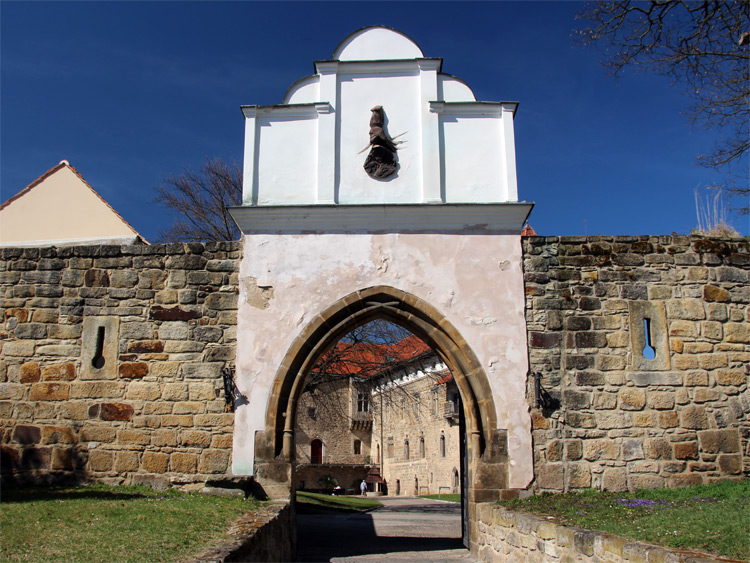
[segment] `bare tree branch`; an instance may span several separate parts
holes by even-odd
[[[376,388],[388,385],[390,397],[399,396],[403,400],[410,399],[410,403],[426,401],[430,399],[410,392],[409,386],[400,384],[399,379],[406,365],[434,356],[434,352],[403,327],[383,319],[377,319],[356,328],[324,354],[311,370],[306,379],[303,393],[309,396],[319,410],[332,420],[350,418],[349,397],[332,391],[340,380],[351,380],[355,389],[369,397]],[[425,374],[437,380],[441,375]]]
[[[711,151],[698,157],[699,164],[725,171],[738,178],[739,182],[724,187],[728,192],[745,197],[739,211],[749,213],[747,198],[748,152],[750,148],[750,4],[747,0],[651,0],[647,2],[634,2],[630,0],[599,1],[587,6],[579,16],[587,25],[574,33],[582,44],[594,44],[603,49],[606,57],[604,64],[614,76],[626,68],[644,69],[672,78],[675,84],[683,84],[690,101],[688,114],[693,124],[718,131],[724,137]]]
[[[227,206],[242,204],[242,175],[239,165],[234,162],[227,163],[217,158],[206,160],[199,173],[187,168],[181,174],[168,176],[156,188],[155,202],[179,214],[172,227],[159,233],[159,239],[164,242],[185,241],[214,241],[237,240],[240,233],[227,210]]]

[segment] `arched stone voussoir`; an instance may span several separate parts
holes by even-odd
[[[313,318],[303,329],[290,345],[276,374],[266,414],[266,432],[269,443],[273,443],[273,453],[265,446],[261,452],[256,446],[256,460],[260,463],[281,457],[284,446],[284,433],[293,428],[294,408],[302,391],[302,382],[317,358],[349,331],[376,318],[385,318],[399,324],[419,337],[436,350],[454,374],[463,401],[469,431],[481,433],[485,445],[493,440],[488,430],[496,427],[496,414],[487,375],[472,350],[457,330],[438,309],[414,295],[390,286],[373,286],[354,291],[332,304]]]

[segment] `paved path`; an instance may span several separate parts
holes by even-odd
[[[297,515],[297,528],[298,538],[297,561],[312,562],[329,562],[386,561],[393,563],[400,561],[472,561],[468,550],[461,543],[460,504],[443,502],[411,497],[377,497],[384,506],[366,514]]]

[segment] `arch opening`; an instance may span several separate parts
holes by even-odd
[[[494,402],[487,375],[474,353],[455,327],[437,309],[412,294],[387,286],[377,286],[354,292],[341,299],[316,316],[294,340],[276,374],[266,414],[265,432],[256,434],[256,475],[260,481],[269,480],[285,484],[289,492],[294,489],[292,468],[295,456],[294,437],[298,406],[307,376],[323,355],[352,330],[377,319],[403,327],[428,345],[453,374],[458,394],[456,407],[461,420],[464,473],[466,500],[470,507],[473,503],[498,499],[500,490],[507,488],[507,430],[498,428]],[[386,444],[386,457],[394,446],[389,440]],[[471,507],[466,516],[471,520]]]
[[[451,488],[453,465],[459,461],[459,423],[452,410],[444,408],[457,393],[453,375],[426,343],[404,328],[379,318],[357,327],[325,353],[307,376],[298,403],[294,433],[294,488],[296,492],[333,494],[358,490],[362,481],[366,481],[368,490],[376,494],[389,494],[389,485],[397,480],[409,480],[418,474],[421,485],[413,490],[421,495],[437,494]],[[319,437],[332,446],[322,465],[316,465],[306,453],[310,437]],[[438,436],[450,434],[453,446],[451,460],[439,455],[436,446]],[[395,440],[403,444],[403,450],[380,461],[380,446]],[[327,475],[334,477],[338,486],[337,491],[326,490],[320,479]],[[426,434],[430,439],[430,448],[426,443]]]

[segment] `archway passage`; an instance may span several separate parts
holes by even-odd
[[[445,494],[452,490],[452,472],[460,460],[460,440],[459,393],[452,373],[433,350],[423,341],[398,324],[378,318],[357,327],[324,353],[306,377],[295,415],[294,491],[330,494],[356,494],[365,481],[368,492],[378,495],[397,495],[391,487],[396,481],[414,480],[415,485],[403,494],[420,496]],[[384,460],[380,458],[381,444],[403,444],[402,448],[388,448]],[[320,453],[320,441],[328,446],[323,459]]]
[[[389,286],[376,286],[351,293],[331,305],[313,319],[294,340],[276,374],[266,414],[265,432],[256,434],[255,444],[256,476],[261,484],[291,493],[293,485],[294,441],[295,416],[306,376],[326,351],[353,329],[379,317],[401,326],[413,333],[435,351],[454,376],[463,407],[461,414],[465,428],[466,493],[464,497],[468,508],[468,521],[474,520],[474,503],[499,499],[500,490],[507,488],[507,430],[498,428],[495,406],[487,375],[471,349],[455,327],[436,308],[410,293]]]

